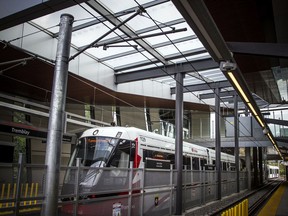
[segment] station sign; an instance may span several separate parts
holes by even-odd
[[[39,129],[35,127],[27,125],[11,122],[0,121],[0,132],[3,133],[11,134],[21,136],[33,138],[47,139],[47,131]],[[70,143],[73,141],[73,137],[68,135],[65,135],[64,133],[62,141]]]

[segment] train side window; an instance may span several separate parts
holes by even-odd
[[[187,170],[191,170],[191,158],[189,157],[183,157],[183,169],[185,164],[187,168]]]
[[[168,161],[169,159],[171,164],[175,164],[175,155],[173,154],[169,154],[167,157]]]
[[[230,163],[230,171],[236,171],[236,164],[234,163]]]
[[[205,159],[200,159],[200,164],[202,169],[205,165],[206,163],[207,165],[207,160]]]
[[[192,160],[192,166],[193,170],[199,170],[199,158],[197,158],[193,157]]]
[[[222,163],[223,167],[223,171],[227,171],[227,163],[225,162]]]
[[[147,161],[146,160],[146,158],[161,159],[166,159],[167,156],[164,153],[156,151],[150,150],[143,150],[143,162]]]

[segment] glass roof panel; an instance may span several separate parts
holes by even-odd
[[[170,45],[154,49],[156,50],[160,53],[164,55],[165,57],[168,55],[179,53],[180,56],[182,54],[180,53],[190,50],[191,52],[194,48],[195,49],[203,47],[202,43],[197,39],[193,40],[185,41],[184,42],[175,44],[176,45]]]
[[[145,57],[150,55],[146,52],[142,52],[144,53],[138,53],[121,57],[106,61],[108,64],[113,66],[114,67],[118,67],[123,66],[137,62],[143,61],[147,61],[147,57]]]
[[[137,2],[141,5],[148,2],[151,2],[151,0],[136,0],[138,1],[130,0],[125,0],[125,4],[123,1],[115,0],[102,0],[98,1],[105,5],[114,13],[115,13],[119,12],[124,11],[131,8],[136,7],[138,6]]]
[[[114,27],[112,24],[107,21],[105,22],[94,25],[88,27],[77,31],[74,31],[72,34],[72,41],[71,39],[72,44],[73,44],[79,47],[85,46],[89,44],[99,38],[105,34],[110,31],[110,29]],[[106,40],[110,38],[117,37],[119,36],[116,34],[123,34],[118,30],[109,34],[98,42],[101,43],[102,40]]]
[[[177,19],[182,18],[181,14],[178,11],[175,7],[172,2],[165,2],[167,3],[160,4],[146,9],[146,13],[144,13],[141,15],[135,17],[128,22],[127,23],[132,29],[136,31],[145,28],[157,25]],[[127,19],[127,18],[132,15],[127,15],[120,18],[123,20]],[[169,14],[169,16],[166,15]]]
[[[169,63],[184,63],[191,62],[191,69],[195,60],[211,58],[208,52],[194,55],[189,52],[199,48],[204,48],[200,40],[191,38],[196,34],[184,20],[182,16],[175,7],[171,1],[157,4],[157,0],[127,0],[123,1],[115,0],[100,0],[99,2],[105,6],[113,14],[123,11],[127,11],[147,3],[156,3],[156,5],[146,8],[146,12],[135,17],[126,23],[125,25],[133,31],[137,31],[139,36],[150,35],[170,31],[175,27],[176,30],[186,28],[188,30],[165,35],[149,37],[141,39],[147,43],[142,47],[137,43],[133,41],[117,43],[113,43],[115,40],[128,39],[128,33],[118,29],[108,35],[99,41],[96,47],[87,49],[86,52],[98,59],[112,68],[131,66],[135,66],[134,68],[124,71],[118,72],[130,72],[138,70],[159,67],[163,67],[163,63],[152,63],[151,60],[155,60],[155,57],[145,50],[153,49],[166,59],[172,57],[169,55],[176,55],[175,59],[169,60]],[[84,27],[72,33],[72,44],[81,49],[102,36],[115,26],[108,21],[98,23],[85,26],[82,24],[87,24],[102,18],[96,11],[85,3],[84,3],[32,20],[38,25],[46,29],[55,26],[48,30],[54,33],[58,33],[59,29],[59,22],[61,14],[66,13],[73,15],[75,20],[73,27],[82,25]],[[216,81],[226,80],[226,78],[219,68],[197,72],[207,80]],[[184,78],[184,85],[191,85],[204,83],[205,82],[188,74]],[[177,85],[174,78],[169,76],[158,78],[153,80],[173,86]],[[133,14],[133,12],[116,18],[120,20],[124,20]],[[145,62],[151,63],[149,65],[141,64]],[[160,30],[158,25],[164,26]],[[137,49],[132,46],[137,44]],[[169,23],[169,26],[163,23]],[[105,42],[106,46],[102,46]]]
[[[45,29],[49,29],[52,33],[58,33],[59,31],[59,27],[58,25],[60,21],[61,14],[67,13],[72,15],[73,17],[74,15],[74,20],[73,27],[80,25],[89,21],[95,20],[95,17],[99,17],[99,15],[97,12],[90,10],[88,13],[83,7],[87,9],[87,5],[83,3],[84,4],[77,5],[58,11],[41,17],[33,20],[32,21]],[[53,28],[50,28],[54,26],[57,26]]]

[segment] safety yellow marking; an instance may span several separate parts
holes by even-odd
[[[233,207],[232,207],[229,209],[223,212],[222,212],[221,216],[248,216],[248,199],[243,200],[241,203],[239,203]]]
[[[272,196],[264,207],[265,208],[262,208],[258,215],[259,216],[265,216],[276,215],[277,210],[279,205],[281,201],[281,199],[286,187],[285,185],[281,184],[279,188],[277,190]]]
[[[5,184],[2,184],[1,197],[1,201],[4,197],[5,185]],[[0,203],[0,208],[2,208],[2,203]]]

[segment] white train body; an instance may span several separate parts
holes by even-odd
[[[279,167],[277,166],[267,165],[268,179],[280,178],[279,177]]]
[[[135,168],[140,168],[144,167],[143,162],[145,161],[145,157],[153,159],[150,155],[144,155],[144,151],[150,151],[162,153],[166,153],[166,155],[175,155],[175,139],[132,127],[100,127],[86,130],[80,138],[91,137],[95,136],[102,137],[119,138],[122,140],[128,140],[135,143],[136,147],[136,152],[138,159],[136,158],[138,164],[135,164],[135,158],[134,160]],[[190,165],[191,169],[193,169],[193,157],[195,160],[199,160],[199,166],[195,166],[194,168],[203,169],[203,164],[207,164],[214,165],[216,159],[215,150],[204,147],[187,142],[183,142],[183,157],[190,159],[190,164],[183,162],[183,165]],[[235,156],[224,153],[221,153],[222,169],[226,171],[235,169]],[[172,161],[170,157],[170,162],[173,163],[173,159]],[[162,158],[163,160],[167,160],[167,158]],[[159,157],[156,159],[161,160]]]
[[[112,210],[115,203],[121,204],[123,212],[127,211],[126,205],[120,195],[128,193],[126,188],[129,188],[129,175],[128,168],[133,165],[132,188],[140,188],[144,181],[143,174],[143,168],[147,168],[145,173],[152,171],[151,179],[145,179],[145,183],[154,178],[159,184],[159,181],[165,181],[164,186],[165,192],[158,187],[145,188],[145,207],[142,208],[146,215],[158,215],[160,210],[166,211],[170,203],[169,199],[171,194],[168,189],[171,185],[168,178],[168,182],[166,186],[166,177],[162,177],[163,173],[169,173],[171,168],[175,169],[175,140],[158,134],[131,127],[100,127],[87,130],[81,135],[69,162],[69,166],[76,166],[76,158],[80,158],[81,164],[85,168],[80,172],[79,181],[79,193],[82,200],[89,200],[96,197],[106,197],[116,196],[116,201],[108,199],[100,205],[94,203],[82,205],[78,205],[78,215],[94,215],[95,211],[99,215],[111,215]],[[183,141],[183,169],[192,170],[214,169],[215,159],[215,151],[210,149],[189,143]],[[66,174],[62,190],[62,196],[69,196],[62,201],[70,201],[75,199],[68,194],[73,194],[75,190],[75,172],[69,169]],[[235,169],[235,161],[234,156],[221,153],[222,169],[227,171]],[[61,209],[63,215],[73,215],[74,207],[70,204],[65,204]],[[155,206],[155,192],[161,194],[161,198],[159,198],[159,205]],[[137,210],[141,208],[139,203],[131,208],[137,216]],[[202,184],[201,179],[191,181],[194,186]],[[137,189],[134,193],[140,193],[140,189]]]

